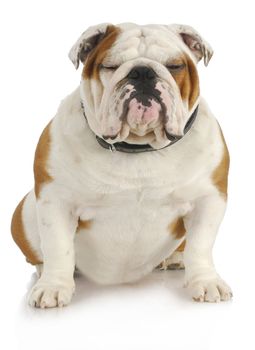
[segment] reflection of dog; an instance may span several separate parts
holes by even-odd
[[[21,202],[14,213],[12,224],[12,234],[28,261],[37,266],[41,276],[31,292],[29,301],[32,306],[51,307],[69,304],[74,288],[73,272],[75,266],[90,279],[102,284],[130,282],[140,279],[160,264],[164,267],[185,264],[185,283],[195,300],[212,302],[231,299],[231,290],[215,271],[212,258],[212,248],[219,225],[223,217],[226,205],[229,156],[219,125],[209,110],[204,100],[199,97],[199,83],[196,64],[202,57],[206,66],[212,55],[212,49],[192,27],[177,25],[154,25],[140,26],[132,24],[113,25],[104,24],[87,29],[78,40],[71,50],[70,57],[77,69],[81,60],[84,65],[80,87],[62,102],[56,116],[44,130],[38,144],[34,161],[35,187]]]

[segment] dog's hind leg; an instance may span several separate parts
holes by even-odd
[[[161,263],[157,268],[158,268],[161,270],[180,270],[185,268],[183,260],[183,253],[185,246],[185,239],[176,250],[167,258],[163,261]]]
[[[12,219],[11,228],[12,235],[14,240],[21,250],[26,257],[26,261],[30,263],[35,266],[42,265],[43,261],[42,252],[40,246],[40,239],[38,231],[37,217],[36,210],[36,203],[34,191],[33,190],[24,197],[18,205],[14,212]]]

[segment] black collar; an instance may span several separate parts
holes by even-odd
[[[109,150],[113,152],[116,151],[128,153],[139,153],[144,152],[155,151],[163,149],[172,145],[177,142],[177,141],[182,138],[176,138],[166,146],[159,149],[155,149],[148,144],[132,144],[122,141],[124,142],[117,142],[113,144],[108,143],[97,135],[95,135],[96,138],[99,144],[104,148]],[[199,105],[198,105],[193,112],[187,122],[184,129],[184,135],[189,131],[193,124],[196,118],[198,111],[198,109]],[[87,122],[87,120],[84,109],[84,106],[82,102],[81,103],[82,110],[85,118]]]

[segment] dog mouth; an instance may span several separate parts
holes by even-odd
[[[133,94],[130,98],[125,101],[121,118],[122,126],[119,134],[107,137],[102,137],[106,140],[110,140],[114,141],[120,135],[121,139],[127,143],[134,144],[149,144],[154,147],[162,147],[169,143],[169,140],[164,132],[163,119],[164,121],[164,112],[165,108],[159,98],[154,94],[145,94],[141,92],[138,92]]]
[[[103,139],[112,144],[123,141],[127,143],[136,144],[149,144],[155,148],[160,148],[165,146],[176,139],[175,135],[180,131],[175,124],[172,129],[167,127],[171,123],[167,123],[175,112],[175,107],[174,94],[171,94],[170,88],[162,81],[156,81],[149,85],[141,84],[135,86],[128,82],[116,88],[115,92],[110,100],[110,114],[111,122],[107,117],[104,119],[110,127],[106,127],[102,134]]]

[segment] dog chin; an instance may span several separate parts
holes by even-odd
[[[108,143],[113,144],[117,142],[125,142],[131,144],[148,144],[155,149],[159,149],[169,145],[170,141],[166,136],[163,125],[162,124],[158,125],[150,130],[145,131],[133,129],[126,123],[123,123],[121,129],[116,136],[111,137],[107,137],[102,136]]]
[[[165,134],[158,128],[159,129],[155,129],[144,135],[138,135],[134,132],[130,131],[129,135],[128,136],[124,141],[131,144],[148,144],[152,147],[156,149],[159,149],[164,147],[168,145],[170,141],[166,138]]]
[[[155,135],[153,131],[151,131],[151,132],[145,135],[141,136],[136,134],[132,132],[130,132],[128,136],[124,141],[128,143],[135,144],[149,144],[155,140]]]

